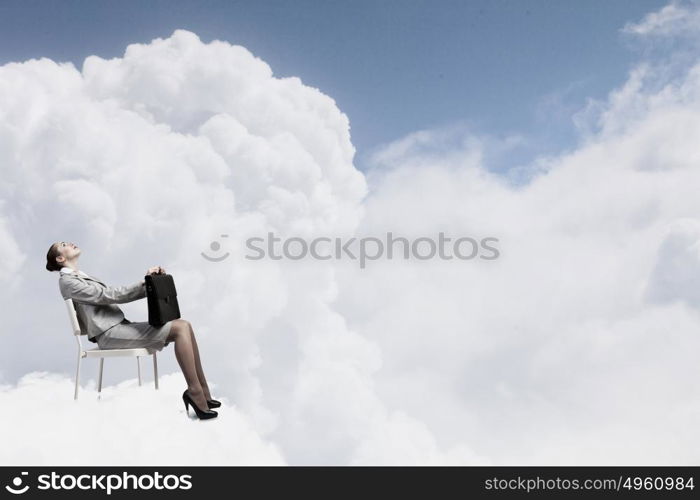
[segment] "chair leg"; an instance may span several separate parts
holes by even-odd
[[[99,365],[98,386],[98,399],[101,395],[101,392],[103,376],[103,371],[104,357],[102,357],[101,356]]]
[[[141,386],[142,384],[141,374],[140,365],[140,357],[138,356],[136,356],[137,363],[138,379],[138,385]]]
[[[78,355],[77,366],[75,379],[74,400],[78,400],[78,394],[80,375],[80,367],[82,358],[81,353],[79,350]]]
[[[156,352],[153,352],[153,364],[154,374],[155,388],[157,391],[159,387],[158,384],[158,374],[157,361]]]

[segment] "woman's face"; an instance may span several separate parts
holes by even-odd
[[[80,255],[81,251],[79,247],[71,242],[56,242],[57,248],[60,255],[56,257],[57,262],[61,263],[65,263],[66,261],[76,257]]]

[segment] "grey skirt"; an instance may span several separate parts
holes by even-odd
[[[172,321],[168,321],[163,325],[159,327],[155,327],[146,322],[132,322],[125,318],[122,322],[111,327],[101,334],[96,337],[97,343],[100,349],[144,348],[152,350],[160,351],[170,343],[166,340],[170,332],[172,325]]]

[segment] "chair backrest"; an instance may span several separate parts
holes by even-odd
[[[77,317],[77,315],[72,299],[69,298],[64,300],[67,308],[70,321],[72,329],[74,335],[83,335],[80,329],[79,323]]]

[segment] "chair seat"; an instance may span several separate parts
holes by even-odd
[[[153,354],[150,350],[146,348],[120,349],[99,349],[94,349],[83,351],[84,355],[83,357],[124,357],[147,356]]]
[[[100,360],[99,365],[98,386],[97,384],[98,399],[101,394],[104,362],[104,358],[125,357],[136,357],[137,364],[138,386],[142,385],[140,356],[153,356],[153,368],[155,389],[158,391],[157,349],[153,347],[124,349],[103,349],[97,348],[86,350],[82,347],[81,336],[85,335],[81,330],[74,304],[72,298],[64,299],[70,321],[72,333],[75,338],[78,345],[78,355],[75,379],[74,400],[78,400],[78,394],[80,378],[80,370],[83,358],[96,358]]]

